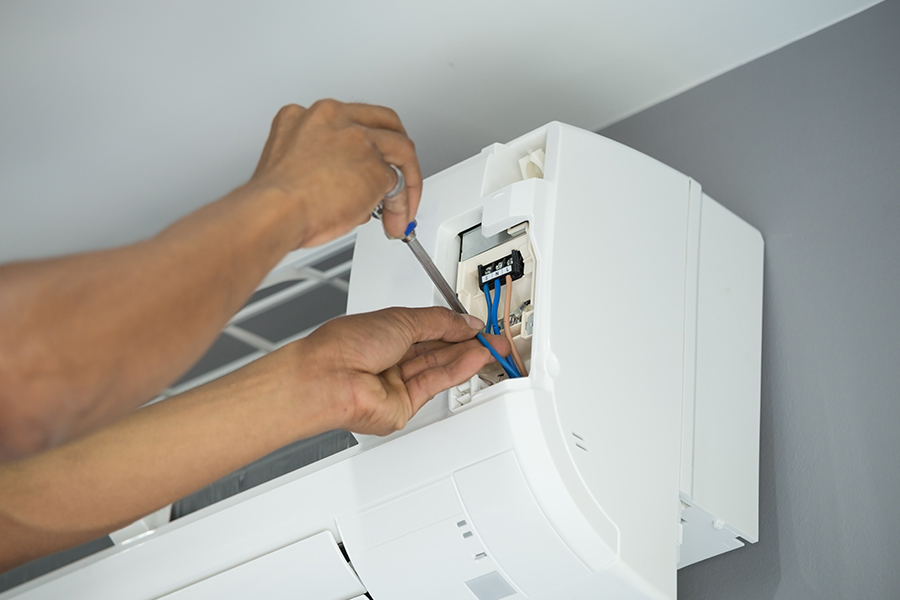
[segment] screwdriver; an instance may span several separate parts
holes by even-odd
[[[450,308],[463,315],[469,314],[430,257],[416,237],[417,222],[413,220],[407,226],[401,239],[410,249]],[[482,345],[489,350],[510,378],[516,378],[521,376],[513,363],[507,359],[503,358],[487,341],[479,332],[476,337]],[[384,200],[372,211],[371,216],[382,221],[383,203],[399,194],[406,183],[401,170],[391,163],[391,168],[396,172],[398,179],[396,186],[384,196]]]
[[[400,238],[410,249],[429,277],[450,307],[457,312],[464,315],[468,313],[452,289],[417,239],[415,229],[418,223],[414,220],[407,225],[403,238]],[[372,214],[376,219],[381,219],[381,204]]]

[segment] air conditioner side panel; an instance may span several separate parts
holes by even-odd
[[[763,241],[759,232],[704,194],[701,213],[697,325],[697,372],[695,405],[692,501],[721,520],[737,534],[752,542],[758,539],[759,437],[760,418],[763,266]]]

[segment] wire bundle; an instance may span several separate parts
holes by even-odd
[[[504,330],[511,347],[512,358],[521,376],[527,376],[528,374],[526,369],[513,340],[511,332],[512,322],[512,316],[510,312],[510,306],[512,294],[512,277],[508,274],[506,275],[507,291],[504,306],[504,310],[502,318],[504,322]]]
[[[480,342],[488,349],[510,378],[520,378],[523,373],[527,374],[513,342],[510,330],[510,322],[509,313],[512,285],[512,277],[506,275],[507,292],[503,316],[505,333],[511,345],[512,355],[504,358],[489,345],[481,333],[477,336]],[[500,335],[499,317],[498,313],[501,293],[501,281],[498,277],[494,282],[495,295],[492,297],[489,284],[485,283],[483,287],[488,313],[485,332]]]

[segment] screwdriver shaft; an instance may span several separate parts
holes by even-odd
[[[455,293],[419,242],[416,238],[415,231],[402,240],[407,244],[451,309],[461,314],[468,314],[465,308],[461,303]]]

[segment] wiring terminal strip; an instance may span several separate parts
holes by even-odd
[[[505,336],[509,342],[510,352],[482,370],[476,378],[450,391],[450,410],[455,411],[476,400],[482,390],[506,380],[527,377],[531,359],[532,331],[528,326],[534,313],[533,297],[535,264],[527,223],[523,222],[496,235],[484,236],[479,225],[460,233],[460,260],[458,264],[456,293],[468,312],[482,319],[486,325],[484,333]]]

